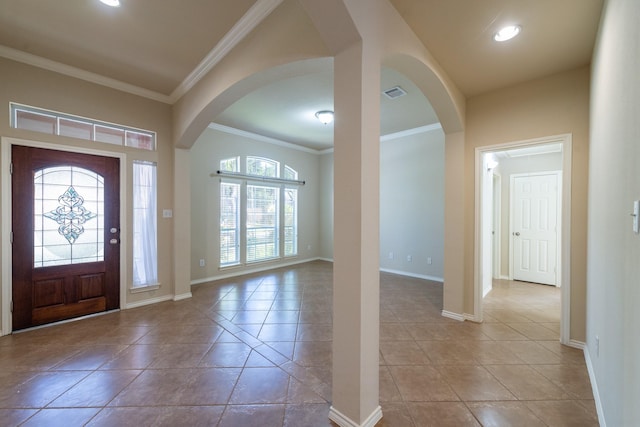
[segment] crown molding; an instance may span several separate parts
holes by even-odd
[[[320,155],[330,154],[334,152],[334,147],[322,150],[318,150],[291,143],[250,132],[212,122],[208,126],[209,129],[220,131],[226,133],[251,139],[256,141],[263,142],[313,154]],[[433,124],[381,136],[380,141],[383,142],[409,136],[443,129],[439,123]]]
[[[0,56],[12,60],[72,77],[125,92],[168,104],[172,103],[170,97],[161,93],[149,90],[114,79],[41,57],[5,46],[0,45]]]
[[[429,132],[442,129],[441,123],[435,123],[428,125],[409,129],[402,131],[381,136],[380,141],[383,142],[413,135]]]
[[[179,99],[194,86],[214,67],[241,41],[267,17],[274,9],[280,5],[283,0],[258,0],[205,57],[202,61],[170,95],[171,103],[175,103]]]
[[[167,104],[173,104],[192,88],[242,40],[254,29],[277,7],[281,4],[283,0],[258,0],[207,55],[202,61],[169,96],[158,92],[149,90],[95,73],[84,70],[9,47],[0,45],[0,56],[9,59],[107,87]]]
[[[268,137],[254,133],[223,125],[215,123],[210,123],[207,128],[214,130],[254,140],[259,142],[263,142],[308,153],[315,154],[321,154],[321,152],[317,150],[277,139]]]

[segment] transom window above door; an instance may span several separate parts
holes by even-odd
[[[21,129],[53,135],[57,135],[122,146],[152,151],[156,150],[156,133],[151,131],[143,130],[97,120],[19,104],[11,102],[10,106],[11,112],[11,127]]]

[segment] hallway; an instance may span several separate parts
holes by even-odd
[[[333,426],[327,418],[331,398],[332,264],[318,261],[193,287],[193,299],[162,303],[34,330],[0,338],[0,418],[2,425],[93,426],[195,425],[226,426]],[[485,300],[485,323],[458,322],[442,317],[442,284],[381,273],[380,399],[384,417],[378,426],[527,426],[598,425],[591,389],[582,351],[559,345],[556,288],[510,282],[498,284]]]

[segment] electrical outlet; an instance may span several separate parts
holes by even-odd
[[[412,262],[412,255],[407,255],[407,262]]]
[[[310,251],[311,251],[312,247],[310,244],[308,245],[307,246],[307,250]]]
[[[394,259],[394,254],[393,252],[389,252],[388,257],[390,259]]]
[[[430,265],[432,264],[432,259],[431,257],[427,257],[427,264]]]
[[[204,267],[205,265],[205,261],[204,259],[200,259],[199,264],[200,267]]]

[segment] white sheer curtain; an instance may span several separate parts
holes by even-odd
[[[156,174],[156,164],[147,162],[133,162],[133,209],[134,213],[133,224],[133,287],[151,286],[158,284],[157,263],[157,205]]]

